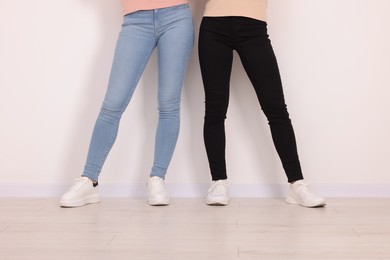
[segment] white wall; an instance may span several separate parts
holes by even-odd
[[[390,17],[390,0],[271,0],[269,4],[269,29],[282,74],[287,102],[296,133],[304,174],[318,191],[327,196],[390,196],[390,177],[388,164],[390,157],[390,89]],[[121,24],[120,1],[104,0],[38,0],[34,1],[0,0],[0,85],[1,91],[0,114],[0,196],[57,196],[81,173],[94,123],[104,95],[117,35]],[[228,145],[227,150],[228,172],[233,184],[233,196],[281,196],[285,191],[285,177],[273,145],[266,120],[260,109],[251,86],[236,55],[232,78],[231,99],[227,124]],[[152,162],[154,134],[157,121],[156,86],[156,57],[153,56],[122,121],[118,139],[105,165],[100,181],[105,196],[142,196]],[[167,178],[171,193],[175,196],[203,196],[210,179],[202,136],[203,110],[203,92],[195,45],[183,93],[181,134]],[[200,21],[205,0],[191,0],[197,26]]]

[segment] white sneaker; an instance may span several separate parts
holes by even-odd
[[[65,207],[77,207],[92,203],[97,203],[101,201],[97,185],[94,185],[93,181],[86,177],[82,177],[77,179],[71,188],[61,197],[60,202],[60,206]]]
[[[149,179],[147,186],[148,186],[148,201],[149,205],[156,206],[168,205],[170,203],[170,199],[167,191],[165,187],[165,182],[162,178],[155,176],[154,176]]]
[[[289,192],[285,201],[288,203],[293,204],[297,204],[306,207],[322,207],[326,205],[326,203],[325,199],[314,194],[309,185],[304,182],[303,180],[299,180],[290,185],[290,187]]]
[[[219,205],[221,206],[228,205],[230,200],[228,192],[229,182],[226,180],[220,180],[216,181],[213,181],[208,191],[208,194],[206,200],[206,204],[209,205]]]

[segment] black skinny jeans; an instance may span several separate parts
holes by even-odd
[[[271,131],[274,144],[281,160],[289,182],[303,179],[301,168],[298,156],[294,132],[285,103],[281,80],[277,63],[267,32],[267,23],[259,20],[243,17],[204,17],[201,24],[199,39],[199,57],[206,98],[205,105],[204,140],[213,180],[227,179],[225,156],[225,128],[224,124],[229,102],[229,90],[233,56],[233,49],[237,52],[254,88],[261,107],[267,118]]]

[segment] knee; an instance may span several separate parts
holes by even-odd
[[[205,118],[205,122],[208,123],[219,123],[224,122],[226,118],[227,108],[227,104],[225,103],[218,103],[206,102]]]
[[[282,106],[284,107],[271,108],[266,110],[264,108],[263,110],[268,120],[269,124],[270,125],[275,126],[287,124],[290,124],[291,122],[286,106]]]
[[[123,109],[112,108],[103,103],[103,104],[100,110],[99,117],[100,119],[109,123],[115,123],[120,120],[121,117],[123,113]]]
[[[206,108],[205,118],[204,116],[205,123],[212,124],[219,123],[223,123],[227,117],[226,118],[226,113],[222,111],[208,111]]]
[[[175,116],[179,115],[180,111],[180,101],[170,101],[172,102],[166,101],[168,102],[160,102],[158,109],[159,111],[160,116]]]

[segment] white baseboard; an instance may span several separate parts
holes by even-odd
[[[357,184],[339,184],[335,185],[323,184],[311,184],[313,190],[322,196],[327,197],[352,197],[350,198],[363,197],[374,198],[381,197],[390,198],[390,184],[373,184],[369,185]],[[0,184],[0,197],[58,197],[70,186],[58,185],[26,185],[18,184],[10,185]],[[231,197],[246,197],[269,198],[277,198],[284,197],[287,192],[288,185],[284,184],[232,184],[230,191]],[[127,185],[121,184],[101,184],[100,189],[103,197],[122,198],[134,198],[146,196],[146,184]],[[171,197],[194,198],[203,197],[207,194],[208,184],[168,184],[167,187]]]

